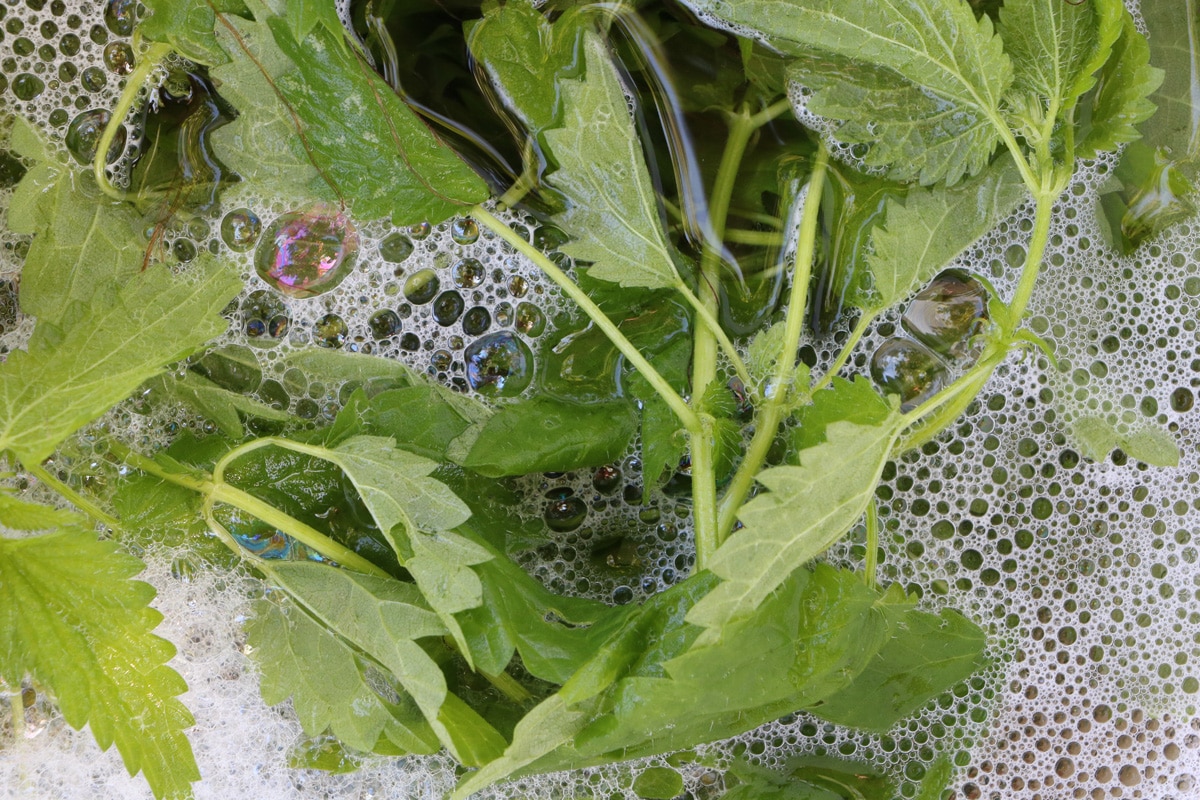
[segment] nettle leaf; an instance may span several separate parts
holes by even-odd
[[[301,41],[318,26],[328,31],[339,35],[343,34],[344,30],[337,8],[337,4],[328,0],[289,0],[286,6],[285,17],[288,22],[289,31],[295,40]]]
[[[811,709],[819,717],[841,725],[883,733],[949,687],[967,678],[983,665],[982,655],[987,637],[978,626],[957,612],[945,609],[937,615],[911,609],[900,618],[892,638],[887,641],[865,669],[849,686]]]
[[[794,414],[797,424],[792,428],[791,441],[793,449],[801,453],[826,441],[826,432],[829,426],[842,421],[868,426],[883,425],[893,413],[893,408],[881,395],[869,378],[860,375],[849,381],[835,376],[828,387],[812,395],[810,404],[798,408]]]
[[[144,0],[150,14],[138,22],[137,31],[148,40],[170,44],[176,51],[188,59],[209,66],[225,63],[228,57],[213,32],[217,13],[236,14],[248,14],[244,0],[170,0]]]
[[[88,305],[72,305],[62,326],[38,325],[26,351],[14,352],[0,368],[0,449],[10,450],[25,463],[37,463],[50,455],[62,440],[124,399],[165,366],[193,353],[225,329],[227,322],[218,314],[242,288],[239,279],[203,258],[192,264],[187,275],[176,276],[160,264],[131,277],[119,291],[98,291]]]
[[[60,509],[17,499],[0,489],[0,525],[13,530],[38,531],[83,524],[87,521],[82,515],[65,509]]]
[[[72,530],[26,539],[0,539],[0,679],[10,686],[19,686],[26,676],[49,688],[69,725],[79,730],[87,724],[102,750],[115,743],[130,773],[142,772],[157,798],[191,797],[190,783],[201,778],[183,730],[194,723],[191,715],[177,697],[188,688],[182,678],[165,664],[176,652],[170,643],[150,633],[163,617],[148,605],[156,593],[149,584],[129,579],[144,568],[139,560],[121,552],[113,542],[98,541],[92,531]]]
[[[238,111],[237,118],[212,131],[209,136],[213,151],[223,164],[252,184],[274,187],[279,192],[301,196],[313,194],[330,202],[336,198],[321,179],[305,151],[296,119],[270,83],[292,67],[292,63],[277,46],[267,21],[275,14],[263,0],[248,0],[254,19],[227,14],[219,21],[209,22],[209,31],[227,56],[210,68],[209,75],[222,97]]]
[[[348,433],[390,437],[402,448],[417,455],[446,462],[452,443],[469,430],[484,424],[491,412],[473,399],[453,392],[439,385],[418,384],[382,392],[368,399],[364,393],[356,392],[339,415],[334,427]]]
[[[246,626],[252,656],[261,673],[260,690],[265,702],[272,706],[290,698],[305,734],[314,737],[329,732],[350,748],[365,752],[373,751],[381,736],[410,753],[428,754],[438,750],[439,742],[412,699],[407,694],[385,699],[368,680],[367,666],[351,647],[301,609],[286,601],[279,603],[263,599],[255,603],[254,616]]]
[[[71,303],[87,303],[101,287],[122,284],[142,270],[146,246],[138,233],[143,221],[127,203],[117,202],[101,195],[90,175],[53,164],[46,177],[53,175],[53,183],[37,194],[35,226],[19,232],[35,234],[21,273],[20,300],[22,310],[41,321],[62,325]],[[22,182],[37,180],[38,176],[31,172]]]
[[[724,781],[729,788],[721,800],[851,800],[893,800],[899,795],[889,779],[876,773],[871,765],[824,757],[803,756],[791,759],[779,770],[751,763],[743,758],[736,759],[730,766]]]
[[[800,465],[775,467],[760,472],[756,479],[768,489],[743,506],[738,515],[744,527],[731,535],[714,553],[707,567],[723,581],[688,613],[688,622],[706,628],[700,643],[718,642],[731,622],[749,617],[789,575],[833,544],[860,518],[873,494],[896,435],[898,416],[892,415],[881,424],[871,426],[838,421],[825,428],[826,441],[800,454]]]
[[[931,279],[952,260],[1012,212],[1027,196],[1026,186],[1009,158],[991,167],[978,179],[955,186],[910,191],[904,200],[887,200],[885,224],[875,227],[870,238],[871,249],[866,259],[871,281],[868,291],[851,300],[872,314],[894,305]]]
[[[968,4],[955,0],[861,0],[852,3],[841,0],[704,0],[698,8],[728,22],[754,30],[776,48],[798,57],[789,77],[816,91],[807,106],[815,113],[841,122],[834,136],[843,142],[869,144],[866,163],[887,168],[890,176],[900,180],[919,179],[922,183],[953,182],[984,167],[999,138],[999,104],[1013,78],[1013,67],[987,16],[977,20]]]
[[[372,577],[309,562],[277,562],[263,568],[271,582],[282,587],[325,627],[369,656],[390,672],[412,697],[440,741],[459,762],[471,767],[498,758],[504,747],[504,738],[488,723],[448,689],[443,671],[416,639],[445,636],[448,630],[429,608],[417,587],[400,581]]]
[[[484,18],[468,26],[467,43],[472,55],[487,74],[506,108],[516,116],[530,133],[536,133],[560,120],[562,104],[558,83],[561,74],[577,66],[577,51],[583,28],[573,22],[578,17],[574,9],[568,9],[552,24],[530,3],[521,0],[484,8]]]
[[[259,419],[288,422],[294,418],[286,411],[276,409],[251,397],[225,388],[192,371],[185,371],[182,376],[160,376],[152,380],[150,388],[183,404],[212,421],[224,435],[240,440],[246,433],[241,420],[242,415]]]
[[[1061,0],[1006,0],[1000,12],[1000,31],[1014,68],[1013,93],[1027,95],[1040,110],[1043,118],[1053,120],[1072,107],[1077,99],[1095,84],[1095,72],[1108,60],[1109,53],[1120,32],[1124,6],[1121,0],[1091,0],[1081,3],[1072,3]]]
[[[594,263],[587,272],[591,278],[614,282],[626,287],[671,288],[680,282],[666,239],[639,137],[629,111],[628,101],[604,40],[594,33],[584,39],[586,74],[583,80],[562,80],[559,85],[564,110],[562,127],[546,130],[543,137],[558,168],[547,176],[548,183],[563,194],[569,207],[556,219],[575,240],[559,248],[574,258]]]
[[[490,196],[486,184],[453,150],[446,146],[403,100],[339,36],[319,26],[300,42],[293,38],[286,21],[276,16],[268,21],[277,46],[295,67],[276,78],[276,84],[300,120],[308,146],[324,177],[340,190],[356,216],[364,218],[390,217],[395,224],[439,221]]]
[[[1136,140],[1142,136],[1137,127],[1155,114],[1156,106],[1151,97],[1163,82],[1166,74],[1163,70],[1150,66],[1150,48],[1145,36],[1138,30],[1130,14],[1123,11],[1119,37],[1111,48],[1111,56],[1101,69],[1099,83],[1091,111],[1090,124],[1077,148],[1077,155],[1086,158],[1095,157],[1098,153],[1115,149],[1120,144]]]
[[[622,455],[637,429],[636,415],[630,403],[622,401],[603,402],[584,405],[542,396],[504,406],[488,419],[464,433],[452,445],[450,457],[461,466],[488,477],[496,477],[552,471],[565,471],[610,463]]]
[[[1075,420],[1070,427],[1072,435],[1084,456],[1094,461],[1101,461],[1113,450],[1119,447],[1128,455],[1151,466],[1166,467],[1178,466],[1180,456],[1178,443],[1171,433],[1155,425],[1148,425],[1130,433],[1119,430],[1112,420],[1102,416],[1088,415]]]

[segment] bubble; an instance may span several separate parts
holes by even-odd
[[[480,338],[467,347],[464,356],[466,364],[466,376],[469,386],[482,394],[490,396],[511,397],[519,394],[531,383],[533,371],[533,356],[528,346],[519,338],[508,332],[498,332]]]
[[[428,237],[432,231],[432,226],[427,222],[422,222],[410,226],[408,229],[409,235],[413,240],[422,240]]]
[[[13,52],[19,56],[28,56],[32,54],[35,48],[32,40],[25,37],[19,37],[13,42],[12,47]]]
[[[473,218],[457,218],[451,223],[450,230],[452,239],[458,244],[463,245],[467,245],[472,244],[478,240],[479,236],[479,229],[477,224]]]
[[[77,115],[70,124],[65,136],[65,143],[69,152],[81,165],[90,166],[95,158],[96,152],[105,129],[111,118],[111,113],[105,109],[94,109]],[[126,141],[126,130],[122,125],[117,130],[108,150],[106,162],[111,164],[119,158],[125,147]]]
[[[565,232],[554,226],[547,225],[538,227],[534,232],[533,241],[534,246],[543,251],[556,249],[567,243],[569,239]]]
[[[421,305],[429,302],[435,298],[440,288],[440,280],[434,270],[428,269],[422,269],[409,277],[405,282],[404,291],[405,298],[414,304]]]
[[[987,291],[979,281],[959,270],[946,270],[940,274],[926,287],[917,294],[903,315],[902,326],[914,337],[938,353],[955,357],[962,357],[968,355],[974,337],[982,331],[987,321]]]
[[[579,528],[586,518],[588,510],[586,502],[577,497],[572,496],[551,501],[545,508],[543,516],[548,527],[555,532],[568,532]]]
[[[107,76],[105,72],[97,67],[86,67],[80,75],[80,82],[84,89],[90,92],[97,92],[103,89],[107,82]]]
[[[400,332],[402,325],[400,318],[393,310],[384,309],[375,313],[370,319],[368,324],[373,336],[376,340],[386,339]]]
[[[400,263],[409,257],[414,251],[414,246],[411,240],[403,234],[398,232],[393,232],[381,241],[379,247],[380,256],[389,263]]]
[[[346,323],[339,315],[331,313],[323,316],[314,323],[313,335],[315,343],[321,347],[337,349],[343,347],[348,333],[348,327]]]
[[[68,33],[63,36],[59,42],[59,48],[63,54],[69,57],[73,57],[79,54],[82,44],[78,36]]]
[[[25,166],[14,156],[10,153],[6,151],[0,151],[0,190],[7,189],[13,187],[23,178],[27,171]]]
[[[491,316],[487,308],[480,306],[475,306],[466,312],[462,319],[462,326],[463,332],[469,335],[476,336],[485,333],[491,324]]]
[[[176,259],[182,263],[187,263],[193,260],[196,256],[197,252],[195,244],[189,240],[185,239],[178,239],[172,245],[171,250]]]
[[[1179,387],[1173,391],[1170,397],[1170,403],[1172,410],[1181,413],[1191,410],[1194,404],[1194,394],[1188,387]]]
[[[45,88],[45,83],[38,77],[30,73],[20,73],[12,80],[11,87],[17,98],[23,101],[31,101],[41,95]]]
[[[453,277],[456,284],[463,288],[474,288],[480,286],[484,280],[485,270],[483,265],[479,260],[472,258],[465,258],[458,261],[453,268]]]
[[[614,492],[620,486],[622,479],[622,472],[618,467],[611,465],[607,465],[597,469],[593,476],[592,483],[593,487],[596,491],[606,495]]]
[[[109,0],[104,11],[104,22],[109,31],[118,36],[128,36],[132,34],[136,19],[136,0]]]
[[[104,62],[109,71],[118,75],[128,75],[133,71],[135,62],[134,54],[130,45],[124,42],[112,42],[105,46],[103,53]]]
[[[447,291],[440,294],[434,302],[433,307],[433,315],[436,322],[443,327],[451,325],[459,319],[463,312],[465,304],[461,295],[455,291]]]
[[[228,212],[221,221],[221,238],[228,247],[236,252],[245,252],[253,248],[259,237],[262,228],[260,218],[247,208],[241,208]]]
[[[268,227],[258,246],[255,257],[255,267],[260,278],[284,294],[300,298],[317,296],[336,287],[352,271],[358,246],[357,234],[349,220],[344,215],[319,207],[305,211],[295,211],[281,215]]]
[[[527,302],[522,302],[517,305],[515,315],[515,325],[518,330],[532,337],[536,337],[545,331],[546,320],[544,313],[536,306]]]
[[[274,294],[265,290],[258,290],[249,294],[242,303],[241,310],[243,329],[251,344],[270,346],[277,344],[286,332],[289,326],[285,307],[281,300]]]
[[[508,282],[508,291],[513,297],[520,298],[524,297],[528,291],[528,283],[525,278],[518,275],[510,278]]]
[[[905,338],[891,338],[882,343],[872,356],[870,368],[873,379],[887,393],[900,395],[903,410],[910,410],[933,395],[944,386],[948,375],[947,367],[933,352],[920,343]]]

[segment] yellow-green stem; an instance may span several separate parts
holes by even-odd
[[[482,207],[477,206],[468,212],[472,217],[499,236],[512,247],[532,261],[573,300],[665,401],[688,431],[700,431],[701,425],[699,417],[682,398],[621,332],[615,323],[554,263],[501,220]]]
[[[868,504],[865,517],[865,545],[864,580],[869,588],[875,589],[877,585],[878,555],[879,541],[879,526],[877,504],[873,497]]]
[[[812,387],[810,391],[814,394],[827,386],[846,364],[858,343],[864,335],[875,318],[876,314],[863,311],[855,326],[837,358],[828,370]]]
[[[784,341],[773,379],[773,388],[755,422],[755,433],[720,505],[718,520],[718,546],[734,528],[737,513],[748,494],[773,442],[784,412],[790,389],[790,378],[795,366],[795,355],[798,350],[807,302],[807,295],[815,249],[820,204],[828,161],[828,151],[822,146],[818,154],[805,198],[786,320]]]
[[[107,158],[109,149],[150,75],[161,63],[171,51],[170,46],[165,44],[153,44],[143,53],[137,66],[127,79],[124,89],[101,136],[93,161],[93,171],[97,184],[105,194],[117,200],[125,200],[125,193],[110,183],[107,173]]]

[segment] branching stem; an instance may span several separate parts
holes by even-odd
[[[119,129],[123,126],[128,115],[149,78],[171,51],[170,46],[165,44],[153,44],[142,55],[136,69],[130,74],[109,120],[105,127],[98,144],[93,160],[93,171],[96,182],[102,191],[111,198],[122,201],[126,199],[125,193],[110,182],[107,172],[108,153]]]

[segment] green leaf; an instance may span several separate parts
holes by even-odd
[[[26,351],[13,353],[0,368],[0,449],[10,450],[25,463],[37,463],[49,456],[66,437],[119,402],[165,366],[188,355],[224,330],[227,324],[218,313],[242,287],[237,278],[201,259],[190,266],[187,275],[177,277],[160,265],[131,277],[119,291],[98,291],[87,306],[72,306],[61,329],[43,324],[37,327]]]
[[[390,217],[395,224],[411,224],[423,221],[437,222],[490,196],[486,185],[464,161],[440,140],[384,80],[328,30],[316,27],[302,42],[293,38],[284,20],[277,17],[268,21],[279,49],[295,66],[274,81],[301,122],[311,153],[324,175],[338,188],[358,218]]]
[[[1006,0],[1000,12],[1000,32],[1003,37],[1005,50],[1012,60],[1014,71],[1013,94],[1027,96],[1018,105],[1035,105],[1041,119],[1055,120],[1073,107],[1077,99],[1094,85],[1096,72],[1108,59],[1109,52],[1120,31],[1124,6],[1121,0],[1094,0],[1082,3],[1070,3],[1059,0]]]
[[[275,14],[263,0],[249,0],[254,20],[226,14],[223,23],[208,27],[228,56],[210,68],[209,75],[222,97],[238,111],[237,118],[211,132],[209,139],[220,161],[247,181],[256,185],[273,187],[279,192],[303,197],[309,194],[331,201],[335,198],[327,185],[322,181],[304,149],[295,117],[271,85],[273,80],[291,68],[291,62],[278,47],[267,21]]]
[[[263,568],[271,581],[285,590],[326,627],[388,669],[416,703],[440,741],[463,765],[476,765],[499,757],[505,742],[499,733],[447,689],[445,677],[437,664],[415,639],[444,635],[448,632],[435,613],[430,610],[413,584],[361,575],[309,562],[278,562]]]
[[[910,0],[901,4],[883,0],[747,0],[735,3],[706,0],[698,8],[728,22],[760,32],[776,49],[798,56],[789,76],[816,91],[807,104],[812,112],[842,122],[834,134],[842,142],[870,144],[866,163],[887,168],[890,176],[899,180],[919,178],[922,183],[955,182],[965,174],[977,173],[986,163],[1000,136],[997,124],[1001,99],[1012,81],[1013,67],[987,17],[977,20],[967,4],[956,0]]]
[[[1090,415],[1075,420],[1071,426],[1071,433],[1079,447],[1082,455],[1094,461],[1101,461],[1114,449],[1119,447],[1130,456],[1151,466],[1166,467],[1178,466],[1180,451],[1174,435],[1154,425],[1148,425],[1128,434],[1120,432],[1112,421],[1105,417]]]
[[[428,754],[438,750],[438,740],[409,695],[401,695],[385,700],[374,687],[382,685],[377,675],[372,683],[368,683],[368,665],[344,642],[302,610],[290,604],[259,600],[254,607],[254,615],[246,629],[252,655],[262,675],[260,688],[264,701],[273,706],[291,697],[300,724],[308,736],[318,736],[328,731],[349,747],[362,752],[372,752],[382,734],[408,752]]]
[[[294,418],[287,411],[279,410],[243,394],[222,387],[193,371],[185,371],[182,375],[160,376],[152,380],[150,385],[152,389],[185,405],[213,422],[222,433],[234,439],[241,439],[245,434],[241,416],[288,423]]]
[[[139,472],[132,472],[121,478],[113,498],[113,507],[125,530],[133,533],[139,546],[152,543],[168,548],[187,548],[188,558],[199,557],[210,563],[232,567],[238,558],[211,535],[202,515],[201,496],[194,491]]]
[[[1013,211],[1027,196],[1025,185],[1007,157],[977,179],[952,188],[939,187],[910,191],[904,200],[888,200],[884,227],[876,226],[870,238],[872,248],[866,259],[871,282],[865,297],[860,296],[854,301],[870,313],[878,312],[897,303],[935,276],[941,269]]]
[[[1163,82],[1165,74],[1163,70],[1150,66],[1150,47],[1145,37],[1137,28],[1131,15],[1122,10],[1120,36],[1113,45],[1110,58],[1103,66],[1086,134],[1077,147],[1077,154],[1084,158],[1094,158],[1098,153],[1116,149],[1118,145],[1140,138],[1139,125],[1155,113],[1156,107],[1151,97]]]
[[[291,35],[297,41],[301,41],[317,27],[340,36],[344,34],[344,29],[335,3],[328,0],[288,0],[285,15]]]
[[[677,796],[683,794],[684,788],[683,778],[676,770],[664,767],[649,767],[638,774],[633,783],[633,790],[640,797],[650,800],[671,800]]]
[[[953,763],[944,755],[940,755],[928,769],[922,779],[914,800],[941,800],[952,779],[954,772]]]
[[[86,303],[103,287],[117,285],[133,278],[142,270],[146,246],[137,233],[143,222],[128,204],[113,201],[101,195],[89,175],[56,165],[54,182],[36,198],[37,215],[34,229],[26,231],[35,234],[22,270],[20,296],[22,310],[44,322],[61,325],[66,321],[71,303]],[[22,183],[30,180],[31,172]]]
[[[791,759],[779,771],[738,759],[732,763],[726,776],[726,785],[731,787],[721,800],[894,800],[899,796],[890,780],[878,774],[868,765],[824,757],[805,756]]]
[[[49,530],[68,526],[83,525],[86,520],[82,515],[71,511],[20,500],[1,490],[0,491],[0,525],[13,530],[35,531],[40,530]]]
[[[504,406],[488,419],[462,434],[451,446],[450,457],[464,467],[488,477],[496,477],[552,471],[565,471],[611,463],[623,454],[636,430],[636,415],[628,402],[614,401],[583,405],[559,400],[545,395]]]
[[[910,609],[899,620],[894,634],[850,686],[811,709],[818,716],[834,723],[881,733],[887,732],[896,722],[914,712],[928,701],[968,677],[983,665],[981,657],[987,638],[980,628],[957,612],[946,610],[937,615]]]
[[[246,14],[246,4],[240,0],[172,0],[145,0],[145,5],[150,14],[138,22],[137,29],[141,36],[151,41],[167,43],[187,59],[210,66],[224,63],[228,58],[214,34],[217,12],[229,14]]]
[[[74,530],[18,540],[0,538],[0,680],[17,687],[27,675],[50,690],[69,725],[79,730],[86,724],[103,750],[115,742],[130,773],[142,772],[157,798],[191,797],[190,783],[200,778],[184,729],[193,724],[192,716],[177,698],[188,688],[180,676],[166,665],[176,648],[150,632],[163,617],[148,605],[155,595],[151,585],[129,579],[144,568],[140,561],[119,551],[114,543],[97,541],[91,531]]]
[[[472,55],[490,78],[506,108],[520,120],[528,132],[536,133],[560,120],[562,103],[558,86],[559,77],[577,66],[577,50],[583,28],[573,23],[577,15],[569,8],[553,25],[531,4],[522,0],[485,7],[483,19],[469,25],[467,43]]]
[[[359,433],[392,438],[402,448],[415,454],[440,461],[446,461],[452,443],[470,429],[484,424],[491,412],[472,398],[454,393],[438,385],[419,384],[383,392],[368,399],[365,394],[356,393],[340,414],[334,427],[346,433]]]
[[[830,425],[840,421],[869,426],[884,424],[892,412],[892,408],[876,389],[872,381],[861,374],[850,381],[834,376],[829,387],[813,394],[809,405],[800,407],[794,414],[797,424],[792,430],[792,446],[798,453],[818,445],[826,440],[826,432]]]
[[[880,425],[863,425],[837,421],[826,428],[826,441],[800,453],[800,466],[779,466],[760,472],[756,479],[768,489],[743,506],[738,515],[744,527],[731,535],[714,553],[707,567],[724,581],[692,608],[687,621],[705,628],[701,643],[719,642],[730,622],[750,616],[793,572],[829,547],[859,519],[873,494],[896,433],[898,417],[892,416]]]
[[[559,248],[574,258],[594,263],[587,273],[593,278],[614,282],[626,287],[672,288],[680,281],[662,228],[656,199],[637,132],[629,113],[628,103],[603,39],[592,33],[583,40],[587,74],[583,80],[564,80],[558,85],[564,107],[562,127],[547,130],[543,136],[557,167],[546,180],[565,196],[569,207],[556,219],[575,240]]]

